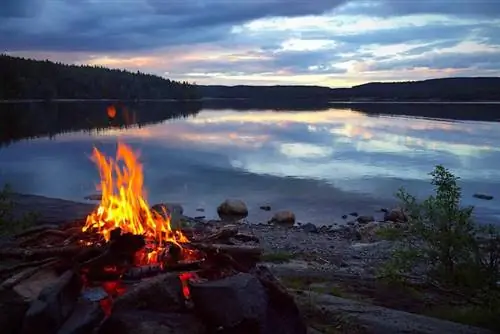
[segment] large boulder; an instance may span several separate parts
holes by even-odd
[[[289,226],[293,226],[295,223],[295,215],[293,212],[289,211],[280,211],[275,213],[269,222],[278,225]]]
[[[408,218],[406,214],[402,208],[394,208],[384,214],[384,221],[401,222],[407,222]]]
[[[236,199],[227,199],[217,207],[217,213],[221,219],[234,218],[239,219],[244,218],[248,216],[248,209],[246,205],[243,201]]]

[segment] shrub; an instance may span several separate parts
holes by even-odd
[[[390,261],[383,266],[382,275],[391,279],[397,279],[403,277],[419,265],[427,269],[427,278],[440,285],[459,290],[470,295],[480,294],[484,302],[498,302],[498,283],[500,279],[500,234],[498,229],[491,225],[483,226],[477,224],[472,220],[473,207],[462,207],[460,203],[461,197],[461,190],[457,183],[459,179],[443,166],[437,165],[431,174],[435,194],[420,202],[402,188],[397,195],[409,217],[408,228],[408,233],[402,235],[403,240]]]
[[[12,192],[10,186],[6,185],[0,191],[0,235],[6,235],[11,234],[23,229],[32,225],[36,219],[36,214],[30,213],[26,215],[20,219],[16,219],[13,214],[14,203],[11,199]]]

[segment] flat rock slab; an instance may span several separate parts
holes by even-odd
[[[305,303],[313,304],[319,308],[323,308],[332,314],[350,319],[354,322],[365,327],[368,333],[379,334],[393,333],[446,334],[485,334],[494,333],[488,330],[456,323],[448,321],[386,308],[328,295],[311,292],[303,292],[295,297]]]
[[[80,203],[61,199],[50,198],[36,195],[14,194],[10,196],[15,205],[13,213],[16,218],[21,218],[24,214],[37,213],[37,224],[54,223],[63,223],[83,219],[96,208],[97,204]]]

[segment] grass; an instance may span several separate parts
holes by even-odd
[[[290,261],[296,257],[291,253],[287,252],[274,252],[272,253],[267,253],[262,255],[261,260],[261,261],[265,262],[278,263],[286,263]]]
[[[280,277],[281,281],[285,287],[295,290],[306,290],[315,292],[323,294],[327,294],[338,297],[342,297],[344,294],[341,288],[335,285],[331,282],[327,280],[323,280],[319,278],[309,278],[290,276],[285,277]]]
[[[465,306],[455,306],[450,305],[446,306],[441,306],[428,309],[424,314],[433,317],[473,326],[485,328],[492,330],[496,332],[500,332],[500,311],[480,306],[473,306],[469,305]]]
[[[382,239],[392,241],[400,240],[403,234],[403,232],[401,228],[389,227],[382,227],[376,231],[375,234]]]
[[[27,228],[32,226],[36,220],[37,216],[35,213],[30,213],[26,215],[20,219],[16,219],[13,214],[13,212],[15,205],[11,199],[12,192],[9,186],[7,184],[0,192],[0,236],[12,235],[17,233]]]

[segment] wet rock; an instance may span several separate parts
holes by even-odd
[[[346,223],[348,226],[355,226],[356,225],[356,221],[350,221]]]
[[[237,326],[242,323],[251,324],[255,325],[263,322],[267,311],[268,298],[262,285],[256,277],[252,275],[244,273],[241,273],[219,280],[198,283],[198,282],[190,283],[191,296],[196,311],[209,326],[213,328],[223,327],[230,328]]]
[[[183,311],[185,307],[184,298],[182,291],[182,284],[177,274],[167,273],[143,280],[136,286],[128,291],[123,295],[117,298],[113,305],[113,311],[144,310],[167,312]]]
[[[350,213],[348,214],[354,217],[358,217],[358,213],[356,212],[352,212]]]
[[[243,201],[235,199],[227,199],[222,203],[218,206],[217,211],[218,214],[221,219],[234,218],[239,219],[244,218],[248,216],[248,210],[246,205]]]
[[[205,212],[205,209],[203,208],[197,208],[196,211],[199,212]]]
[[[389,211],[389,210],[385,208],[381,208],[379,211],[379,212],[388,213]]]
[[[384,214],[384,221],[404,222],[406,222],[408,219],[403,209],[399,208],[395,208]]]
[[[280,211],[275,213],[270,221],[270,222],[274,224],[281,225],[293,226],[295,223],[295,215],[293,212],[289,211]]]
[[[128,311],[113,312],[110,317],[106,319],[99,329],[98,334],[175,334],[203,334],[207,331],[204,326],[195,316],[190,314],[170,313],[160,313],[148,311],[135,311],[132,310]]]
[[[104,313],[99,303],[92,302],[84,300],[79,301],[71,315],[62,326],[58,331],[57,334],[85,334],[90,333],[92,329],[96,327],[104,317]]]
[[[307,223],[303,225],[302,224],[302,228],[305,232],[312,233],[317,233],[319,232],[317,227],[313,224],[311,223]]]
[[[16,334],[20,331],[25,313],[29,307],[29,303],[21,296],[15,291],[9,289],[0,291],[0,323],[1,333],[6,334]]]
[[[342,219],[347,219],[348,217],[348,215],[344,215],[343,214]]]
[[[265,211],[269,211],[271,210],[271,206],[267,205],[262,205],[264,206],[260,206],[260,209]]]
[[[36,334],[55,333],[73,311],[80,293],[82,283],[79,276],[72,271],[67,270],[64,274],[59,277],[58,281],[42,290],[38,298],[32,302],[24,318],[21,334]]]
[[[490,195],[484,194],[476,193],[472,196],[479,199],[488,200],[492,200],[494,197]]]
[[[367,223],[375,221],[375,218],[372,216],[366,216],[362,215],[364,216],[360,216],[355,220],[360,224],[367,224]]]

